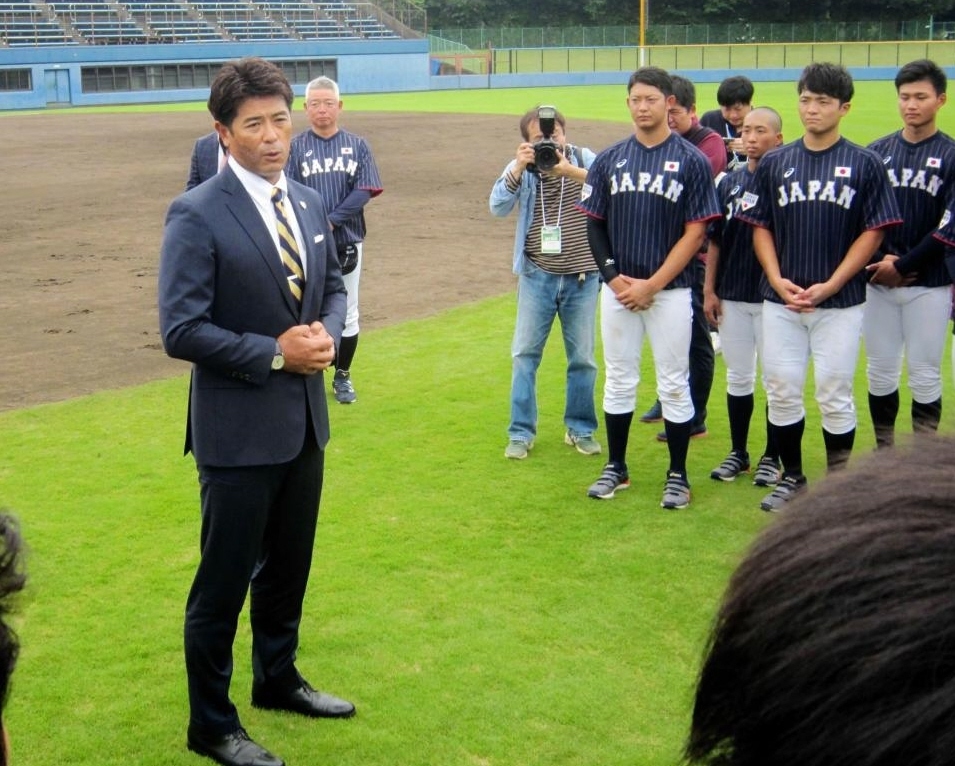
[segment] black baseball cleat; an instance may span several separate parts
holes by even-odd
[[[641,422],[649,423],[660,422],[663,420],[662,408],[658,399],[640,418]]]

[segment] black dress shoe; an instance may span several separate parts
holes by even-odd
[[[352,703],[314,689],[303,679],[299,687],[290,691],[278,693],[272,693],[263,689],[252,689],[252,705],[258,708],[294,712],[311,717],[326,718],[349,718],[355,714],[355,707]]]
[[[228,734],[215,736],[204,736],[190,727],[187,737],[188,749],[226,766],[285,766],[284,761],[263,748],[251,739],[242,727]]]

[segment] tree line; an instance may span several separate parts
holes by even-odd
[[[955,14],[955,0],[882,0],[877,5],[868,0],[801,0],[797,2],[775,2],[771,0],[701,0],[646,0],[649,24],[801,23],[806,22],[876,21],[882,22],[932,16],[950,18]],[[433,29],[456,27],[474,28],[483,26],[546,27],[635,25],[639,23],[639,0],[624,2],[617,0],[492,0],[421,0],[428,15],[428,26]]]

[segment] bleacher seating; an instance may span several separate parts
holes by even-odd
[[[65,45],[75,42],[59,23],[47,13],[31,2],[8,2],[0,4],[0,38],[6,46],[34,46]]]
[[[223,41],[223,34],[207,21],[190,12],[183,4],[175,2],[127,2],[122,4],[134,19],[140,23],[153,42],[161,43],[204,42]]]
[[[384,39],[399,37],[396,33],[377,19],[373,17],[349,19],[347,23],[350,27],[358,32],[361,37],[368,38]]]
[[[309,20],[289,21],[285,24],[304,40],[335,39],[354,39],[360,37],[355,31],[348,28],[331,19],[319,19]]]
[[[133,20],[122,18],[117,11],[106,2],[48,2],[48,6],[62,19],[64,26],[69,25],[74,34],[78,35],[91,44],[134,44],[146,42],[146,35],[142,27]]]
[[[194,2],[115,2],[111,0],[91,0],[84,2],[54,0],[50,2],[0,2],[0,46],[34,46],[76,44],[133,44],[151,42],[159,43],[274,40],[388,39],[400,36],[369,12],[371,3],[340,0],[209,0]]]
[[[211,23],[225,30],[233,39],[242,41],[261,40],[289,39],[288,31],[249,2],[225,2],[214,0],[210,2],[196,2],[190,3],[200,15]]]

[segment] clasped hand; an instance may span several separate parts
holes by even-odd
[[[648,280],[638,279],[623,275],[618,275],[608,284],[614,291],[617,300],[626,308],[631,311],[639,311],[647,309],[652,305],[654,296],[656,292]]]
[[[280,335],[277,339],[285,357],[285,371],[308,375],[313,375],[329,367],[335,360],[335,348],[334,341],[321,322],[315,321],[308,325],[293,326]]]

